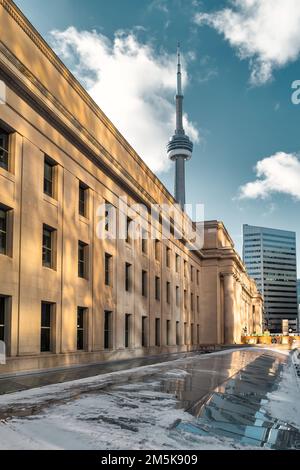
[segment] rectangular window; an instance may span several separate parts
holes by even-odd
[[[191,343],[193,346],[194,342],[194,324],[191,324]]]
[[[110,287],[111,283],[112,263],[112,255],[105,253],[105,285]]]
[[[184,344],[187,345],[187,324],[185,321],[184,326]]]
[[[104,349],[111,349],[112,347],[112,312],[110,311],[105,311],[104,314]]]
[[[43,226],[42,257],[42,265],[45,267],[53,269],[55,268],[55,251],[54,247],[55,235],[56,230],[44,224]]]
[[[170,282],[167,282],[166,285],[166,300],[169,305],[170,303]]]
[[[195,267],[191,266],[191,282],[193,282],[194,278],[194,268]]]
[[[167,345],[170,345],[171,337],[171,322],[172,321],[168,320],[166,322],[166,335]]]
[[[131,333],[131,316],[130,314],[126,314],[125,317],[125,348],[129,348],[130,347]]]
[[[45,157],[44,162],[44,193],[53,198],[55,194],[55,171],[56,163],[48,157]]]
[[[176,286],[175,296],[176,298],[176,306],[178,307],[180,303],[179,292],[179,286]]]
[[[132,219],[128,217],[127,216],[126,225],[126,242],[129,244],[131,244],[132,240]]]
[[[197,270],[197,285],[199,285],[200,279],[200,272],[201,271]]]
[[[155,279],[155,298],[158,302],[160,299],[160,278],[156,276]]]
[[[197,296],[197,301],[196,299],[197,305],[197,313],[200,313],[200,305],[199,296]]]
[[[0,254],[4,254],[5,255],[7,254],[8,240],[8,210],[3,208],[0,205]]]
[[[131,271],[132,265],[129,263],[125,263],[125,290],[128,292],[132,291],[131,290]]]
[[[176,321],[176,345],[180,345],[180,322],[178,321]]]
[[[197,325],[197,345],[201,344],[200,343],[200,327],[198,323]]]
[[[0,167],[3,168],[8,171],[9,167],[9,134],[2,129],[0,127]]]
[[[194,311],[194,295],[195,294],[191,293],[191,311]]]
[[[167,247],[166,250],[166,265],[169,269],[170,268],[171,260],[171,249]]]
[[[155,259],[156,261],[160,261],[160,242],[159,240],[155,240]]]
[[[142,318],[142,347],[146,347],[148,342],[147,341],[147,318],[148,317],[144,316]]]
[[[77,350],[84,350],[85,348],[85,333],[86,313],[87,309],[82,307],[78,307],[77,310]]]
[[[41,309],[41,343],[40,348],[41,352],[51,352],[52,346],[51,348],[52,334],[52,321],[54,304],[53,304],[46,302],[42,302]]]
[[[6,318],[6,298],[2,296],[0,296],[0,341],[5,341],[5,336]]]
[[[155,344],[156,346],[160,346],[160,320],[161,319],[157,318],[155,320]]]
[[[147,254],[148,250],[148,235],[147,231],[143,229],[142,232],[142,238],[141,243],[142,249],[142,253]]]
[[[105,230],[106,232],[110,232],[111,231],[113,212],[113,207],[109,202],[105,201]]]
[[[88,260],[88,245],[81,241],[78,241],[78,277],[87,279],[88,269],[87,270]]]
[[[180,257],[177,253],[176,255],[175,261],[176,267],[176,272],[178,273],[180,269]]]
[[[79,184],[79,214],[84,217],[87,217],[88,211],[87,212],[88,193],[88,188],[85,184],[80,181]]]
[[[187,277],[187,261],[184,261],[184,277]]]
[[[184,307],[186,310],[187,306],[187,292],[188,291],[184,290]]]
[[[147,271],[144,271],[143,269],[142,274],[142,296],[147,297]]]

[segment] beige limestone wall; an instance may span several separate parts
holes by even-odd
[[[140,240],[135,240],[129,246],[124,240],[99,240],[96,234],[98,205],[106,201],[117,207],[118,198],[126,194],[130,203],[142,202],[149,206],[154,202],[173,204],[174,200],[161,183],[151,172],[36,33],[9,0],[0,0],[0,76],[7,84],[7,104],[0,106],[0,124],[11,128],[10,171],[0,170],[0,202],[12,210],[13,220],[11,232],[12,249],[8,256],[0,255],[0,295],[9,296],[10,301],[7,325],[9,358],[7,366],[1,368],[0,372],[51,367],[132,357],[141,355],[197,349],[201,344],[217,344],[239,342],[244,320],[250,328],[260,328],[262,301],[235,250],[231,239],[222,223],[214,221],[205,223],[205,245],[202,251],[192,252],[179,240],[161,240],[160,262],[155,259],[153,240],[149,241],[147,255],[142,253]],[[55,306],[53,325],[53,345],[51,353],[40,353],[41,301],[53,302]],[[55,270],[42,267],[42,227],[44,223],[56,230],[55,257]],[[56,198],[50,198],[43,193],[44,155],[50,156],[56,163]],[[86,308],[86,351],[77,352],[77,306]],[[87,279],[78,278],[77,251],[79,239],[90,247]],[[113,316],[112,350],[104,350],[104,310],[111,311]],[[88,217],[81,217],[78,212],[78,194],[79,180],[88,186]],[[104,286],[104,253],[113,255],[112,286]],[[131,314],[132,325],[129,349],[124,348],[124,328],[125,314]],[[124,290],[125,262],[132,264],[132,288],[130,294]],[[148,297],[141,296],[141,270],[148,271]],[[147,347],[141,348],[141,320],[147,316]],[[155,346],[155,318],[161,318],[161,347]],[[155,276],[160,277],[161,295],[159,302],[155,298]],[[170,268],[166,264],[166,247],[171,250]],[[170,283],[170,304],[166,298],[166,283]],[[175,268],[175,253],[180,256],[179,272]],[[179,286],[179,302],[177,306],[175,296],[176,286]],[[169,344],[167,346],[167,321],[170,322]],[[178,322],[179,344],[176,346],[176,322]]]

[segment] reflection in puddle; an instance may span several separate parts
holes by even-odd
[[[220,376],[212,375],[207,370],[202,383],[203,375],[190,368],[188,377],[177,381],[176,396],[181,399],[181,404],[196,418],[194,422],[188,423],[181,422],[177,425],[177,429],[188,433],[204,436],[226,437],[234,440],[244,445],[256,446],[274,449],[283,449],[300,448],[300,432],[293,426],[273,418],[263,409],[263,405],[267,403],[267,394],[277,388],[283,360],[275,355],[264,354],[258,357],[221,385],[213,382],[220,380]],[[204,381],[209,381],[213,391],[204,397],[200,390],[208,390],[208,384]],[[192,404],[193,398],[199,389],[199,399]],[[168,387],[175,387],[175,383],[171,382]]]

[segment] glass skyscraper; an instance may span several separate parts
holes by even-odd
[[[265,327],[273,333],[282,332],[282,319],[289,320],[289,327],[296,331],[297,329],[297,315],[298,311],[297,298],[297,280],[296,257],[296,233],[289,231],[246,225],[243,225],[243,258],[249,274],[256,282],[259,291],[263,294],[264,300],[264,313]]]

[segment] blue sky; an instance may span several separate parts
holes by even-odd
[[[187,203],[205,203],[205,219],[222,219],[241,252],[241,228],[243,223],[293,230],[297,232],[300,247],[300,161],[298,155],[300,151],[300,105],[294,105],[291,100],[291,83],[300,78],[300,6],[297,0],[113,0],[53,0],[47,3],[36,0],[16,0],[17,4],[28,18],[85,86],[93,97],[169,189],[173,193],[173,168],[166,159],[165,145],[172,127],[176,65],[175,58],[177,40],[181,42],[185,71],[185,95],[186,129],[195,142],[193,158],[187,165]],[[300,254],[298,264],[298,276],[300,272]]]

